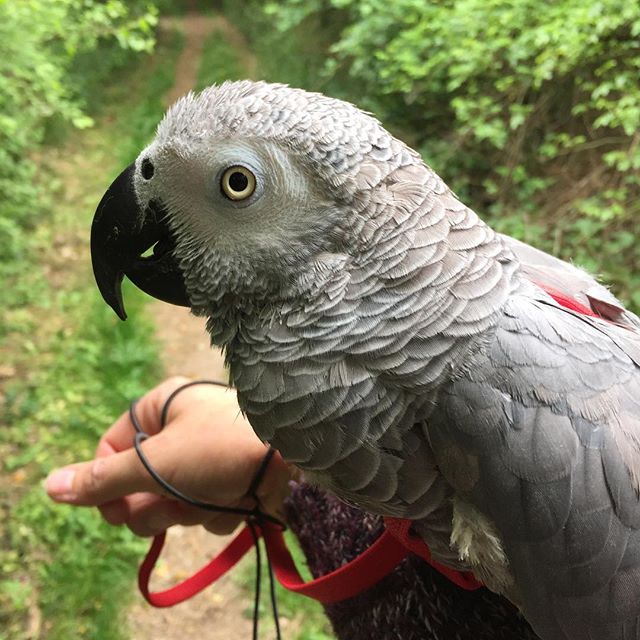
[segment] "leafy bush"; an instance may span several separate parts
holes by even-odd
[[[463,198],[499,228],[602,273],[622,295],[640,307],[640,278],[632,274],[640,261],[640,249],[633,238],[640,209],[640,5],[622,0],[561,0],[541,6],[537,0],[448,0],[440,3],[421,0],[282,0],[267,4],[267,11],[280,31],[281,42],[319,28],[333,37],[323,65],[323,77],[337,79],[353,100],[377,113],[414,145]]]
[[[111,41],[110,51],[150,51],[154,41],[155,10],[139,1],[126,3],[121,0],[25,0],[19,2],[0,0],[0,276],[6,289],[18,281],[24,261],[23,254],[29,245],[29,232],[41,223],[44,210],[34,153],[43,140],[47,124],[55,120],[69,123],[80,128],[91,126],[92,120],[83,110],[92,80],[82,82],[82,78],[101,78],[99,71],[107,59],[115,63],[116,58],[94,55],[97,49],[105,50]],[[20,295],[9,296],[4,301],[4,307],[23,303],[30,292],[22,290]],[[86,66],[93,65],[91,74],[79,72],[75,65]]]

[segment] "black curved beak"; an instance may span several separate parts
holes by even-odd
[[[142,213],[136,199],[133,186],[134,167],[133,163],[119,175],[101,199],[94,217],[91,230],[91,255],[95,279],[103,298],[122,320],[126,319],[121,288],[122,280],[125,275],[139,288],[153,297],[180,306],[190,306],[183,277],[174,255],[175,239],[168,225],[166,211],[161,203],[151,202]],[[142,256],[152,246],[152,255]]]

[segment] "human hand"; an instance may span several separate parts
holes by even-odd
[[[142,429],[151,436],[142,445],[145,454],[159,475],[183,493],[202,501],[225,506],[252,509],[255,501],[245,494],[267,450],[240,412],[234,390],[210,385],[198,385],[185,389],[171,402],[166,426],[161,431],[160,418],[162,407],[171,393],[189,380],[183,378],[171,378],[157,386],[138,401],[136,410]],[[138,536],[156,535],[174,524],[191,525],[200,524],[213,533],[224,534],[233,531],[243,519],[243,515],[212,512],[188,505],[168,496],[145,469],[133,447],[134,430],[127,411],[111,426],[100,440],[94,460],[70,465],[51,473],[45,483],[46,491],[54,501],[86,506],[98,506],[105,520],[114,525],[125,524]],[[265,511],[283,520],[282,507],[293,472],[276,451],[256,492]]]

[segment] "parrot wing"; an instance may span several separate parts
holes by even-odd
[[[522,598],[523,610],[538,634],[546,640],[640,640],[640,332],[563,308],[539,288],[526,282],[524,291],[509,299],[500,324],[483,360],[451,384],[441,397],[438,410],[429,418],[428,433],[435,455],[444,451],[439,467],[460,494],[486,513],[497,527]],[[556,286],[573,277],[573,267],[544,259],[533,266],[554,274]],[[634,326],[635,316],[620,314],[628,328]],[[615,306],[604,292],[596,290],[596,296]],[[538,258],[526,246],[515,249]],[[589,277],[583,273],[581,282],[590,286]],[[466,460],[464,469],[455,461]]]

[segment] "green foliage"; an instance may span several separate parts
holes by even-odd
[[[157,126],[166,110],[165,97],[175,82],[175,62],[181,51],[184,43],[184,36],[177,31],[173,30],[164,35],[159,42],[159,53],[143,68],[139,68],[136,75],[132,77],[130,71],[113,97],[116,101],[121,100],[129,104],[124,123],[127,133],[119,143],[116,151],[120,164],[127,165],[133,161],[144,147],[151,142]],[[135,95],[129,95],[133,87]]]
[[[23,244],[2,267],[16,274],[15,285],[5,294],[13,302],[3,309],[4,348],[2,365],[11,378],[1,388],[0,480],[0,639],[26,640],[30,621],[42,619],[40,636],[49,640],[76,639],[117,640],[128,636],[124,615],[135,580],[136,565],[147,545],[125,530],[108,527],[93,509],[80,510],[51,503],[40,486],[42,478],[54,467],[91,457],[99,436],[134,396],[139,396],[160,378],[157,349],[152,337],[153,328],[142,314],[143,296],[133,288],[125,291],[130,322],[121,323],[99,298],[90,270],[87,242],[91,216],[104,189],[131,157],[132,147],[146,144],[164,110],[163,95],[173,85],[176,59],[182,40],[173,33],[161,38],[155,55],[129,58],[126,70],[96,59],[95,67],[104,70],[103,85],[92,84],[97,95],[88,95],[88,104],[101,104],[94,128],[73,133],[61,149],[44,147],[36,156],[41,181],[37,226],[16,226],[13,233]],[[28,305],[21,304],[16,290],[29,293]],[[111,49],[98,48],[94,54],[100,58]],[[89,66],[90,52],[82,65]]]
[[[80,510],[53,504],[34,480],[42,477],[55,466],[91,457],[100,433],[126,405],[130,398],[140,395],[158,375],[155,346],[148,340],[151,328],[141,315],[140,301],[130,307],[135,322],[117,326],[105,306],[96,299],[91,282],[80,291],[63,295],[53,306],[53,313],[71,312],[76,320],[51,336],[46,345],[50,362],[36,371],[26,386],[19,382],[8,388],[0,442],[5,472],[13,472],[14,477],[23,477],[24,493],[13,509],[6,523],[7,548],[0,548],[0,565],[4,575],[13,577],[0,586],[0,620],[4,629],[11,629],[13,638],[22,638],[20,614],[30,606],[38,606],[47,625],[47,639],[91,638],[109,640],[123,637],[121,612],[134,579],[136,562],[146,545],[126,531],[108,527],[94,510]],[[4,499],[13,501],[21,491],[20,484],[2,491]]]
[[[139,1],[128,3],[118,0],[24,0],[18,1],[0,0],[0,277],[6,289],[19,282],[20,275],[19,258],[32,244],[30,236],[45,214],[41,181],[34,158],[34,152],[43,141],[48,124],[55,121],[66,122],[78,128],[90,127],[93,121],[82,108],[87,96],[81,92],[92,87],[90,82],[83,84],[79,79],[87,75],[78,72],[90,59],[99,71],[109,56],[96,56],[95,51],[149,51],[153,45],[156,16],[153,8]],[[21,290],[19,295],[9,295],[3,304],[4,308],[30,300],[29,291]],[[105,76],[96,73],[94,77],[101,79]]]
[[[228,80],[237,80],[245,77],[238,53],[222,30],[215,29],[208,37],[203,49],[198,72],[198,76],[195,90],[199,91],[213,84],[218,84]]]
[[[640,5],[622,0],[563,0],[541,6],[536,0],[449,0],[443,2],[368,0],[282,0],[267,4],[267,11],[280,31],[280,41],[310,33],[310,26],[328,19],[333,42],[322,70],[325,77],[338,79],[353,100],[382,116],[388,124],[399,129],[461,196],[495,226],[598,271],[615,284],[619,293],[636,304],[640,277],[633,274],[640,260],[640,247],[628,242],[640,210]]]

